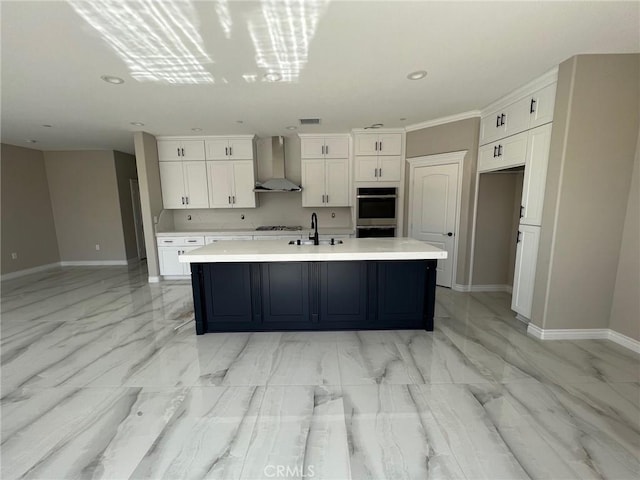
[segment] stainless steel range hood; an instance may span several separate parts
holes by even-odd
[[[289,180],[285,178],[285,155],[284,151],[285,143],[285,138],[281,136],[271,137],[271,148],[272,178],[262,183],[256,183],[255,193],[266,192],[300,192],[302,188]]]

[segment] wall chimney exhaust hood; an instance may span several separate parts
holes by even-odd
[[[266,192],[300,192],[302,188],[289,180],[285,178],[285,156],[284,152],[285,142],[285,138],[280,136],[271,137],[272,169],[273,178],[261,183],[257,183],[253,191],[257,193]]]

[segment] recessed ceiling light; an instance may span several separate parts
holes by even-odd
[[[202,128],[197,127],[190,129],[195,132],[199,132],[202,131]]]
[[[120,84],[125,83],[123,79],[119,77],[108,75],[104,75],[99,78],[108,83],[115,84]]]
[[[286,129],[289,130],[295,130],[298,128],[295,126],[287,126]]]
[[[271,73],[266,73],[263,78],[267,81],[273,82],[277,82],[281,80],[283,78],[282,77],[279,73],[273,72],[269,72]]]
[[[33,139],[26,139],[25,142],[28,143],[37,143],[37,141]]]
[[[52,128],[52,125],[48,124],[43,124],[42,127],[48,128]]]
[[[423,70],[418,70],[420,71],[415,71],[408,74],[407,78],[411,80],[419,80],[424,78],[427,76],[427,72]]]
[[[241,124],[245,123],[242,121],[244,120],[236,120],[236,123]]]
[[[131,125],[138,126],[144,126],[144,123],[140,122],[130,122]]]

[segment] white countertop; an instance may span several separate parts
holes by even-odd
[[[398,260],[443,259],[447,258],[447,252],[424,242],[409,238],[366,238],[362,239],[345,239],[343,244],[335,245],[289,245],[286,240],[266,240],[258,242],[234,241],[217,242],[191,251],[179,256],[179,262],[186,263],[248,262],[322,261]]]
[[[307,228],[296,231],[290,231],[258,230],[252,228],[250,229],[208,229],[169,231],[157,232],[156,237],[177,236],[239,236],[243,235],[260,236],[275,236],[298,235],[307,235],[312,231]],[[355,234],[354,228],[336,228],[328,227],[319,229],[319,234],[324,235],[346,235]]]

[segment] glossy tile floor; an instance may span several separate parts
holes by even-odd
[[[425,479],[429,478],[508,479],[531,478],[560,479],[616,478],[637,479],[640,475],[640,358],[608,341],[567,341],[541,342],[526,335],[524,325],[513,319],[506,294],[465,294],[438,290],[436,332],[396,331],[230,334],[195,335],[193,324],[174,330],[192,317],[189,283],[172,281],[149,286],[144,268],[69,268],[2,282],[2,411],[1,478],[78,478],[208,478]]]

